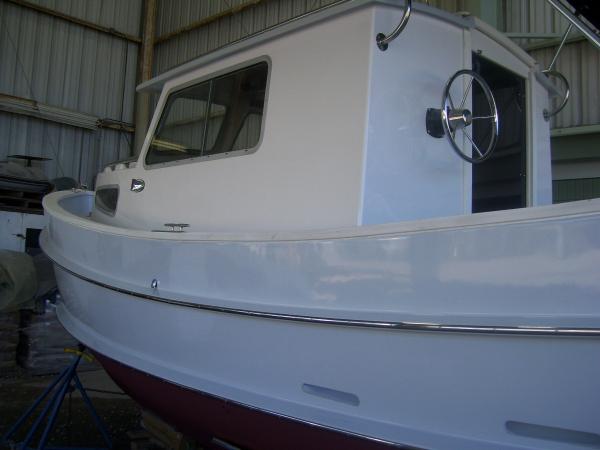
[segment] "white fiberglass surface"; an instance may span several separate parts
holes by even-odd
[[[386,223],[462,214],[467,212],[463,204],[470,193],[463,189],[464,172],[470,169],[470,165],[462,161],[454,152],[446,139],[436,139],[426,133],[425,115],[428,108],[440,108],[440,101],[445,83],[456,71],[465,68],[463,29],[450,23],[443,23],[424,15],[413,15],[402,34],[384,52],[374,49],[371,54],[369,88],[369,110],[363,188],[362,224]],[[390,7],[378,9],[374,17],[374,30],[392,30],[400,19],[401,11]]]
[[[368,79],[369,74],[368,57],[372,41],[372,12],[368,7],[341,16],[335,21],[312,24],[310,28],[273,40],[186,73],[166,84],[140,158],[146,162],[131,170],[129,180],[118,180],[126,185],[133,178],[145,180],[145,190],[133,193],[122,187],[120,207],[112,223],[133,228],[162,229],[165,223],[184,223],[208,231],[248,231],[316,229],[358,225],[359,216]],[[160,114],[173,92],[214,75],[228,72],[262,60],[269,60],[269,77],[266,90],[260,140],[252,149],[213,154],[202,153],[199,157],[149,166],[146,157],[154,131],[160,128]],[[119,175],[101,174],[101,184],[111,184]]]
[[[277,413],[394,442],[432,448],[490,449],[505,448],[564,448],[565,440],[536,440],[512,433],[505,425],[509,422],[540,425],[568,431],[565,436],[600,432],[595,418],[600,412],[600,366],[596,357],[597,340],[583,338],[529,337],[407,332],[307,324],[246,317],[198,310],[135,298],[87,283],[59,270],[58,276],[64,296],[58,315],[68,330],[90,347],[124,363],[175,383]],[[353,395],[354,403],[340,402],[312,395],[301,388],[306,384],[324,387]],[[577,448],[577,442],[566,441],[573,448]]]
[[[92,211],[94,200],[94,195],[83,194],[85,195],[65,195],[58,201],[58,206],[68,213],[72,214],[76,216],[85,218],[90,216]]]
[[[463,218],[463,226],[450,226],[442,220],[433,221],[438,227],[425,227],[423,223],[408,224],[408,230],[375,234],[351,235],[343,235],[343,229],[331,234],[294,239],[230,240],[204,233],[133,233],[80,219],[62,220],[51,215],[51,225],[42,238],[43,249],[61,265],[93,280],[132,291],[195,303],[251,310],[364,320],[434,322],[466,325],[595,327],[600,319],[600,286],[595,268],[600,264],[600,242],[596,230],[600,222],[598,202],[586,202],[581,204],[541,208],[547,215],[511,223],[508,212],[487,213]],[[580,208],[580,214],[558,215],[568,208]],[[488,214],[496,218],[495,222],[476,222]],[[154,278],[160,283],[157,290],[150,288]],[[520,213],[536,213],[534,208]]]

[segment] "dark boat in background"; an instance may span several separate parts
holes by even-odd
[[[53,184],[48,181],[42,169],[39,165],[35,166],[32,162],[41,162],[49,160],[49,158],[21,155],[10,155],[8,161],[0,161],[0,210],[40,214],[43,213],[41,201],[43,197],[53,189]],[[21,161],[25,161],[24,165]]]
[[[8,160],[0,163],[0,190],[8,190],[41,193],[46,194],[52,189],[52,185],[39,167],[33,166],[32,161],[46,161],[50,158],[20,155],[10,155]],[[19,163],[10,159],[22,160],[27,161],[25,165]]]

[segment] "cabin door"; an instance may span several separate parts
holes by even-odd
[[[509,71],[501,66],[474,53],[472,62],[473,70],[484,78],[492,90],[497,106],[499,118],[499,136],[495,152],[483,163],[472,165],[472,213],[525,207],[527,199],[527,166],[526,135],[527,117],[526,110],[525,79]],[[475,116],[490,110],[481,89],[473,89],[473,112]],[[484,142],[488,140],[489,127],[483,122],[474,122],[472,126],[475,142]]]

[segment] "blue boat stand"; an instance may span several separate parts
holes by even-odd
[[[37,450],[96,450],[91,448],[71,447],[46,447],[51,432],[53,428],[61,406],[65,397],[70,391],[71,383],[80,392],[85,404],[91,415],[106,444],[102,449],[112,449],[112,442],[103,423],[81,383],[77,373],[77,367],[82,357],[91,358],[88,354],[84,353],[84,347],[80,347],[79,350],[66,350],[75,354],[71,364],[62,371],[0,440],[0,445],[8,445],[10,449],[20,450],[33,449],[29,446],[37,431],[47,417],[46,424],[38,443]],[[28,431],[24,441],[17,443],[9,440],[34,413],[36,409],[52,391],[54,391],[49,400],[45,405]]]

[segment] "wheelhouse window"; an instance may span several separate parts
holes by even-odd
[[[260,138],[265,99],[268,69],[267,62],[261,62],[252,66],[223,75],[171,93],[168,98],[145,160],[148,165],[164,163],[198,157],[205,157],[239,151],[246,152],[257,146]]]
[[[117,206],[119,194],[119,189],[117,185],[112,185],[108,186],[102,186],[97,188],[95,196],[95,205],[97,209],[109,215],[114,216]]]

